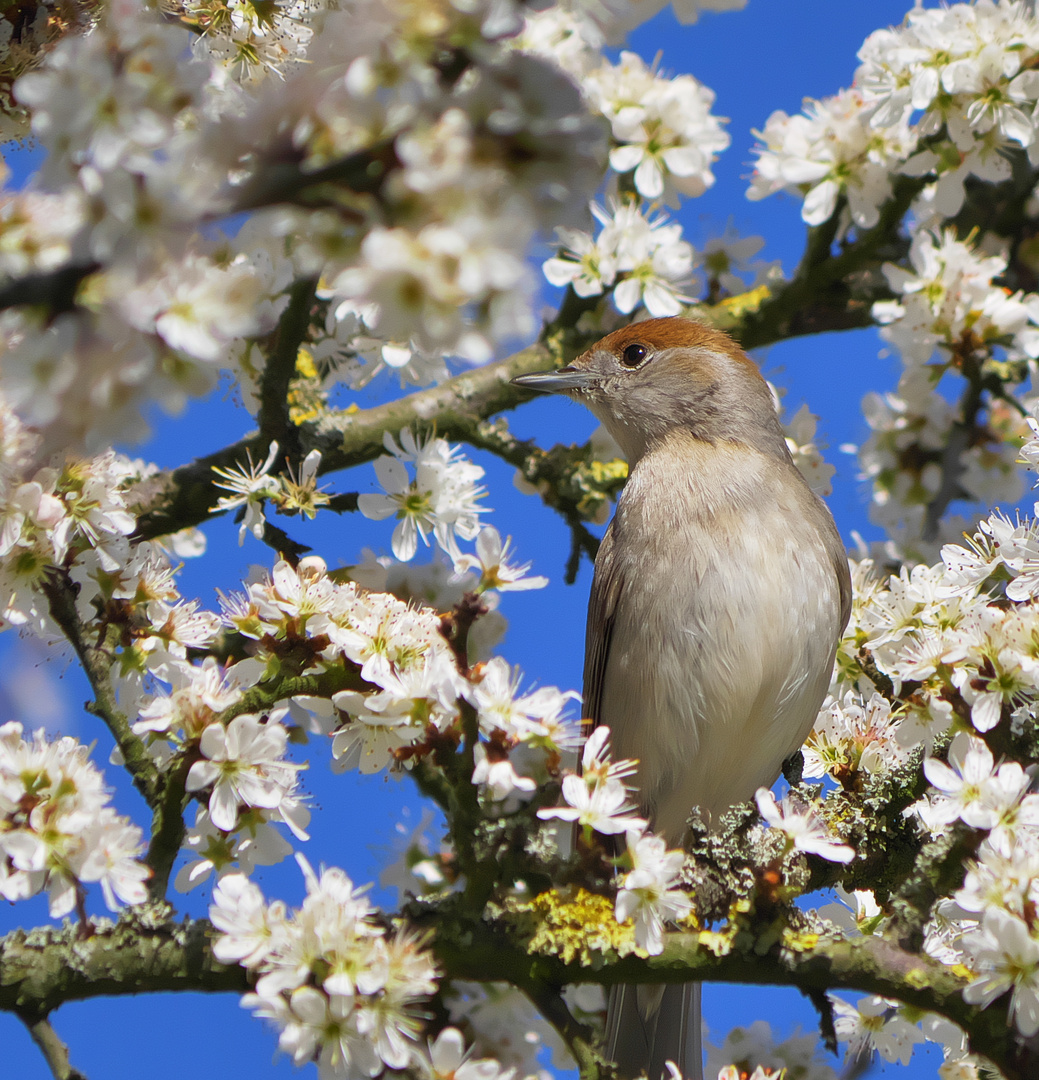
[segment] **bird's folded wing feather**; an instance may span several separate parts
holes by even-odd
[[[596,557],[595,570],[589,602],[586,636],[586,645],[583,684],[583,714],[592,729],[601,721],[602,695],[616,610],[623,583],[613,551],[613,527],[612,522],[604,536]]]

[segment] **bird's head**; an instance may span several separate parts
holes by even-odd
[[[704,442],[739,441],[782,460],[790,460],[769,389],[757,367],[728,335],[686,318],[673,317],[647,320],[612,332],[560,370],[527,374],[513,379],[514,384],[544,392],[565,394],[587,406],[599,418],[633,464],[657,442],[681,430]]]

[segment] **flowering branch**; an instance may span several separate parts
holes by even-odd
[[[539,947],[514,924],[495,929],[484,923],[455,922],[438,909],[436,953],[440,963],[451,977],[470,979],[503,978],[542,997],[545,989],[589,981],[603,984],[705,981],[790,985],[809,990],[855,989],[895,998],[922,1009],[947,1016],[970,1033],[972,1049],[998,1064],[1008,1080],[1026,1080],[1035,1064],[1029,1051],[1017,1045],[1008,1029],[1005,1006],[980,1009],[963,1002],[963,980],[935,961],[876,936],[846,940],[790,930],[777,936],[773,927],[759,927],[760,937],[749,927],[742,927],[738,948],[707,947],[703,940],[717,941],[713,935],[671,933],[660,955],[646,958],[632,955],[612,960],[605,966],[567,962]],[[761,945],[771,941],[773,946],[763,953]]]
[[[588,447],[556,447],[548,451],[514,439],[488,420],[529,400],[529,392],[510,384],[514,376],[565,364],[596,338],[595,332],[585,333],[559,326],[549,328],[538,342],[508,358],[459,374],[436,386],[366,410],[326,410],[317,421],[303,424],[298,433],[300,455],[316,449],[322,453],[322,475],[372,461],[383,452],[383,435],[434,422],[440,438],[463,441],[496,454],[518,467],[527,479],[553,494],[547,498],[572,524],[579,525],[578,506],[589,493],[587,483],[579,499],[565,493],[588,457]],[[882,239],[879,225],[868,236],[815,269],[809,280],[796,278],[773,291],[758,315],[754,307],[740,309],[730,301],[694,308],[695,317],[727,329],[749,349],[806,333],[868,325],[869,295],[855,303],[852,321],[839,325],[818,313],[807,315],[806,303],[819,304],[811,290],[821,282],[841,282],[876,258]],[[218,495],[211,472],[216,467],[229,467],[251,455],[256,461],[264,458],[270,441],[261,436],[252,436],[163,475],[160,495],[140,513],[137,535],[147,539],[201,523],[212,514]],[[846,311],[846,301],[833,300],[833,312]],[[594,554],[582,538],[582,546]]]
[[[749,312],[731,332],[747,350],[805,334],[866,327],[873,324],[872,303],[890,294],[883,283],[876,280],[882,260],[902,258],[909,245],[898,235],[901,223],[913,199],[923,187],[923,181],[901,176],[895,183],[893,196],[883,204],[877,224],[858,233],[853,241],[843,243],[838,254],[832,252],[839,216],[836,212],[828,221],[809,230],[804,253],[793,277],[774,291],[758,310]]]

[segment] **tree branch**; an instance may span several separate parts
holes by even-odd
[[[353,212],[344,204],[343,191],[356,195],[378,195],[390,172],[399,166],[392,138],[341,158],[317,169],[306,170],[296,161],[264,161],[247,182],[236,191],[233,206],[229,212],[233,214],[280,204],[291,204],[311,207],[332,206],[349,216]]]
[[[926,180],[902,176],[896,180],[892,197],[881,208],[878,222],[873,228],[862,231],[836,255],[830,254],[839,211],[828,222],[809,230],[805,251],[793,278],[775,291],[757,310],[748,313],[730,330],[746,350],[793,337],[834,330],[866,327],[874,324],[871,312],[873,301],[890,296],[886,282],[878,272],[883,261],[904,258],[910,242],[899,235],[899,227],[913,199],[925,185]]]
[[[439,928],[434,947],[439,962],[450,977],[475,980],[504,979],[522,988],[538,985],[558,988],[571,983],[677,983],[693,981],[788,985],[810,992],[850,989],[887,996],[951,1019],[968,1033],[972,1050],[996,1062],[1009,1080],[1029,1080],[1039,1064],[1013,1034],[1004,998],[984,1009],[968,1005],[961,996],[965,981],[928,956],[909,952],[880,937],[830,938],[788,929],[777,940],[773,927],[766,927],[759,936],[746,926],[729,944],[725,933],[672,933],[666,938],[663,953],[654,957],[592,955],[591,962],[567,961],[535,944],[531,936],[514,926],[450,920],[441,910],[429,920]],[[582,933],[579,922],[571,928],[575,937]]]
[[[322,451],[321,473],[345,469],[373,460],[383,452],[382,436],[409,427],[435,427],[439,436],[480,445],[502,456],[506,449],[486,420],[529,399],[530,393],[509,383],[517,375],[564,365],[599,335],[574,328],[590,302],[569,303],[569,293],[555,321],[547,327],[540,340],[510,357],[457,375],[441,384],[364,411],[330,410],[317,421],[300,426],[299,453]],[[814,232],[796,277],[772,291],[755,289],[751,294],[689,309],[689,315],[728,331],[748,350],[802,334],[872,325],[871,302],[890,294],[878,271],[882,258],[903,256],[907,242],[897,237],[898,224],[922,182],[901,178],[876,227],[861,234],[838,255],[829,255],[825,232]],[[165,475],[161,496],[140,513],[137,535],[147,539],[201,523],[211,514],[220,491],[213,486],[213,466],[229,467],[250,453],[257,461],[265,456],[270,441],[254,435]],[[849,280],[858,279],[854,296]]]
[[[195,757],[182,752],[168,764],[163,776],[161,796],[154,809],[150,840],[144,861],[153,873],[149,883],[149,894],[154,901],[161,901],[165,896],[171,871],[186,834],[184,815],[186,803],[186,782],[188,773]]]
[[[760,937],[748,926],[735,937],[703,931],[668,934],[662,954],[654,957],[600,955],[590,963],[566,961],[539,944],[520,925],[505,918],[492,923],[464,915],[455,901],[439,906],[414,906],[414,922],[437,928],[433,949],[446,978],[509,982],[529,992],[539,1004],[569,983],[650,983],[696,981],[789,985],[810,991],[850,989],[887,996],[952,1019],[968,1033],[973,1051],[993,1060],[1010,1080],[1028,1080],[1038,1063],[1013,1034],[1004,998],[982,1010],[963,1001],[963,980],[935,960],[904,950],[881,937],[829,938],[788,928],[778,938],[769,926]],[[145,908],[112,923],[100,923],[89,938],[81,939],[73,927],[12,932],[0,941],[0,1008],[30,1018],[42,1018],[63,1003],[103,996],[159,991],[246,992],[250,983],[244,969],[220,965],[210,954],[211,925],[205,920],[152,924]],[[593,935],[596,927],[574,924],[573,935]],[[586,1034],[577,1024],[569,1034],[584,1039]],[[772,948],[760,948],[766,936],[774,942]],[[567,1023],[553,1013],[552,1022]],[[589,1056],[596,1053],[586,1039]]]

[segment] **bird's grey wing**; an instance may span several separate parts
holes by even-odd
[[[627,1080],[646,1075],[652,1080],[664,1080],[672,1072],[665,1063],[674,1061],[685,1080],[703,1080],[701,1031],[700,984],[687,984],[667,987],[622,985],[612,987],[609,996],[604,1047],[607,1057],[617,1063],[619,1076]],[[612,522],[597,553],[588,614],[584,676],[584,714],[593,728],[602,721],[602,695],[616,613],[625,583],[625,575],[615,555]],[[619,856],[619,837],[604,838],[607,848]]]
[[[838,584],[840,607],[840,619],[838,637],[842,636],[849,621],[852,604],[852,586],[847,551],[829,511],[822,503],[823,520],[821,527],[825,545],[835,572]]]
[[[583,685],[584,715],[592,729],[601,722],[602,694],[616,610],[623,583],[614,552],[612,521],[600,545],[596,558],[588,610]]]
[[[831,555],[838,581],[841,608],[839,637],[843,635],[849,621],[852,607],[853,592],[847,553],[838,534],[836,547],[831,546]]]

